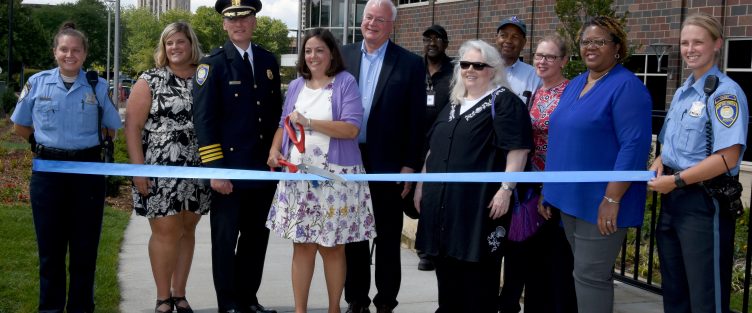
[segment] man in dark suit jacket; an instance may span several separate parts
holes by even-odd
[[[256,25],[256,14],[261,8],[261,1],[255,0],[218,0],[214,8],[223,15],[223,29],[227,31],[229,39],[223,46],[213,50],[211,54],[203,58],[194,77],[194,122],[199,144],[199,153],[204,167],[268,170],[266,162],[281,112],[281,104],[279,66],[274,55],[251,42]],[[211,186],[214,191],[211,212],[211,224],[213,275],[218,304],[220,312],[277,312],[265,308],[259,304],[256,294],[260,286],[269,233],[265,225],[276,185],[274,181],[255,181],[210,179]]]
[[[390,0],[369,0],[365,7],[361,27],[364,41],[343,47],[342,51],[347,70],[358,79],[365,111],[359,141],[366,171],[370,173],[412,173],[419,170],[422,163],[420,159],[423,146],[426,98],[425,69],[420,57],[389,41],[396,15],[396,9]],[[412,183],[399,184],[394,182],[370,182],[377,235],[374,241],[376,247],[375,274],[377,293],[373,300],[378,312],[391,312],[398,303],[396,299],[401,284],[400,242],[403,216],[401,199],[411,190]],[[347,272],[345,288],[345,300],[349,303],[348,312],[356,313],[369,312],[370,299],[368,295],[370,287],[370,258],[368,241],[346,244]]]

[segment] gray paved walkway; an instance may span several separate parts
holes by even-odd
[[[134,214],[126,231],[123,245],[120,256],[120,269],[119,276],[122,292],[121,310],[125,313],[142,313],[153,312],[156,291],[149,263],[147,245],[150,232],[147,220]],[[258,296],[263,305],[276,309],[281,313],[294,311],[292,291],[290,280],[290,269],[292,249],[290,242],[272,235],[269,244],[263,281]],[[418,271],[417,266],[418,259],[410,249],[402,249],[402,285],[396,312],[403,313],[428,313],[437,310],[435,273]],[[196,235],[197,239],[194,262],[188,284],[187,296],[196,313],[216,312],[216,303],[211,272],[209,217],[205,216],[199,224]],[[615,313],[662,313],[660,297],[622,284],[616,284]],[[326,312],[327,300],[322,265],[319,257],[309,299],[309,312],[318,313]],[[346,305],[343,299],[342,303],[343,313]],[[375,286],[370,291],[375,293]]]

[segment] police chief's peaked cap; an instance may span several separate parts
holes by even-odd
[[[229,18],[241,17],[257,13],[261,10],[262,4],[260,0],[217,0],[215,4],[215,10],[219,13],[224,17]]]

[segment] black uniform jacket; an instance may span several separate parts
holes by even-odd
[[[194,123],[199,143],[199,152],[203,166],[221,168],[268,170],[266,163],[274,134],[277,128],[281,114],[282,102],[280,91],[279,65],[274,55],[256,44],[252,44],[254,76],[251,75],[251,69],[231,42],[227,41],[224,45],[214,50],[207,56],[202,59],[194,77],[193,100]],[[256,187],[275,182],[253,181],[236,181],[232,183],[237,187]]]

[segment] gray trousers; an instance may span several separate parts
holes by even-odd
[[[596,225],[562,212],[561,216],[567,239],[570,244],[574,258],[574,267],[573,274],[577,298],[578,312],[583,313],[613,313],[614,292],[613,285],[613,267],[628,228],[618,228],[616,233],[606,236],[601,235]]]

